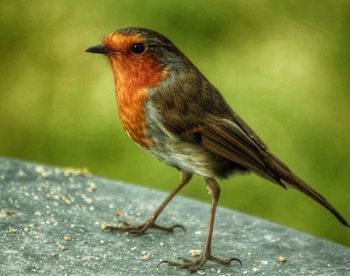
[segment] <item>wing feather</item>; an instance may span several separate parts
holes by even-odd
[[[244,132],[242,132],[240,128],[234,124],[227,125],[227,122],[220,121],[215,123],[211,123],[207,125],[209,127],[202,127],[200,133],[202,138],[200,144],[207,150],[225,158],[246,168],[280,185],[284,186],[277,176],[270,169],[264,161],[264,156],[261,154],[259,149]]]
[[[334,214],[341,223],[347,226],[350,226],[345,220],[328,201],[303,181],[292,173],[288,167],[270,152],[267,147],[263,142],[254,132],[227,104],[219,92],[190,64],[191,70],[183,71],[183,75],[178,75],[176,81],[170,86],[163,90],[153,94],[152,100],[155,108],[160,111],[162,126],[168,131],[190,142],[200,145],[209,152],[222,157],[240,166],[256,173],[285,188],[287,184],[297,189],[318,202]],[[172,93],[181,87],[180,93]]]

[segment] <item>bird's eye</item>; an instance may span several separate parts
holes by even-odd
[[[143,43],[136,43],[131,46],[131,51],[136,54],[140,54],[144,52],[146,47],[145,48],[145,44]]]

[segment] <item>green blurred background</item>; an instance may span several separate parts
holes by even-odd
[[[0,1],[1,60],[0,67],[0,155],[62,166],[87,167],[95,174],[169,191],[178,180],[178,172],[139,149],[122,130],[116,114],[112,76],[106,57],[86,54],[84,49],[101,41],[104,35],[118,28],[128,26],[140,26],[154,29],[168,36],[179,48],[183,50],[225,97],[230,104],[265,141],[273,152],[289,165],[296,173],[324,195],[350,221],[350,124],[350,85],[349,81],[350,63],[350,1],[344,1],[140,1],[43,1],[16,1]],[[350,231],[338,223],[330,213],[300,193],[292,190],[288,192],[254,175],[236,177],[220,182],[222,187],[221,205],[261,217],[350,246]],[[206,190],[198,175],[181,193],[186,196],[208,201]]]

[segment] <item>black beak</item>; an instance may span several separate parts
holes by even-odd
[[[98,45],[92,46],[86,49],[85,51],[91,53],[102,54],[106,54],[111,52],[111,50],[103,44]]]

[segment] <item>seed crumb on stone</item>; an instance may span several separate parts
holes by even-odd
[[[1,210],[0,211],[0,217],[8,217],[12,216],[16,214],[16,211],[15,210],[7,209],[3,209]]]
[[[60,195],[61,200],[66,204],[69,205],[73,204],[72,203],[72,199],[71,199],[64,195]]]
[[[144,251],[141,253],[142,255],[140,258],[144,261],[148,261],[149,259],[150,254]]]
[[[71,241],[72,239],[69,235],[65,235],[64,238],[65,241]]]
[[[51,174],[52,173],[47,170],[42,166],[37,166],[36,165],[35,170],[39,176],[40,175],[41,177],[45,177],[43,178],[50,176]]]
[[[41,212],[37,211],[33,214],[36,216],[41,216]]]
[[[56,243],[56,244],[59,249],[63,251],[64,249],[65,251],[65,246],[59,242]]]
[[[86,190],[90,192],[96,191],[97,187],[97,185],[93,182],[89,182]]]
[[[109,226],[105,223],[102,223],[100,226],[102,230],[104,230]]]
[[[79,168],[65,167],[64,169],[63,167],[63,172],[64,176],[87,176],[91,175],[90,170],[89,172],[88,168]]]
[[[119,208],[120,209],[118,209],[113,213],[117,216],[121,216],[125,215],[125,211],[124,210]]]
[[[83,201],[87,204],[91,204],[93,200],[91,200],[93,199],[85,195],[80,196],[82,197]]]
[[[121,228],[122,227],[126,225],[126,223],[122,222],[112,222],[110,223],[102,223],[100,227],[101,227],[102,230],[111,229]],[[127,241],[129,241],[128,239]]]
[[[276,257],[277,262],[282,263],[286,262],[286,257],[282,256],[277,256],[279,257]]]
[[[189,254],[192,256],[197,257],[195,256],[200,256],[201,254],[201,250],[197,249],[193,249],[189,251]]]
[[[8,233],[13,234],[15,234],[17,231],[17,229],[12,227],[9,227],[8,229]]]

